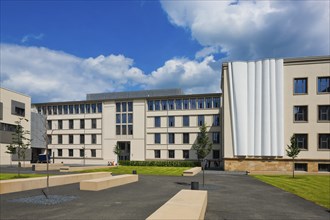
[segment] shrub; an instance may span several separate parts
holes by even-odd
[[[120,161],[119,163],[120,165],[129,166],[151,166],[168,167],[193,167],[200,166],[200,162],[196,161]]]

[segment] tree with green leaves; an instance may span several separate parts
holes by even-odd
[[[292,168],[293,174],[293,179],[294,177],[295,164],[294,161],[296,157],[297,157],[300,152],[300,150],[296,142],[296,138],[295,135],[292,135],[290,139],[290,143],[292,144],[286,146],[289,148],[287,150],[286,148],[287,156],[292,158],[292,162],[293,164]]]
[[[113,151],[113,153],[117,155],[117,165],[119,165],[119,157],[121,153],[121,150],[119,144],[117,143],[114,148]]]
[[[18,160],[18,176],[20,176],[20,169],[21,159],[25,160],[26,155],[26,151],[31,144],[31,140],[26,136],[30,134],[30,132],[29,131],[24,129],[22,125],[22,120],[28,121],[27,119],[23,118],[19,118],[19,121],[15,121],[16,126],[15,131],[12,135],[12,142],[11,144],[6,146],[7,148],[6,154],[7,153],[8,153],[12,155],[17,154]]]
[[[192,149],[195,150],[197,155],[198,161],[205,158],[210,152],[212,149],[212,143],[209,139],[208,135],[207,134],[207,128],[205,124],[204,124],[199,128],[200,130],[200,132],[197,138],[197,140],[195,144],[193,144]]]

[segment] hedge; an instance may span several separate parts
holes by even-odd
[[[121,165],[128,166],[151,166],[168,167],[193,167],[200,166],[200,162],[196,161],[129,161],[125,160],[127,161],[119,161],[120,166]]]

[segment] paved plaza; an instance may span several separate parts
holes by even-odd
[[[53,205],[45,205],[17,202],[15,199],[38,196],[42,195],[41,189],[1,195],[0,214],[1,219],[100,219],[145,219],[179,191],[182,189],[190,189],[190,183],[193,181],[198,181],[202,189],[202,174],[196,176],[191,177],[147,176],[139,175],[139,182],[95,192],[79,190],[79,184],[72,184],[63,186],[51,187],[50,194],[54,195],[75,197],[73,200]],[[250,176],[227,174],[222,172],[212,171],[207,171],[205,175],[205,184],[204,189],[208,191],[208,204],[206,212],[206,219],[294,219],[330,219],[330,214],[328,210],[292,194],[266,184],[259,181]]]

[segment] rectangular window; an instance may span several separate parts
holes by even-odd
[[[160,116],[156,116],[154,119],[154,126],[157,127],[161,127],[161,120]]]
[[[307,94],[307,78],[295,78],[294,81],[294,94]]]
[[[148,110],[150,111],[154,111],[154,106],[153,103],[154,105],[153,101],[148,101]]]
[[[63,136],[62,135],[58,135],[58,144],[62,144],[63,142]]]
[[[48,115],[52,115],[52,107],[51,106],[47,106],[47,109]]]
[[[189,150],[183,150],[183,158],[185,159],[189,159]]]
[[[91,107],[92,113],[96,113],[96,104],[91,104]]]
[[[308,148],[308,135],[306,134],[294,134],[296,139],[297,146],[301,149],[303,149],[307,150]]]
[[[122,102],[122,112],[126,112],[127,110],[127,103],[126,102]]]
[[[162,105],[162,110],[167,110],[167,100],[163,100],[161,101]]]
[[[52,135],[47,135],[48,143],[51,144],[52,144]]]
[[[80,149],[80,157],[84,157],[85,151],[84,149]]]
[[[189,144],[189,133],[183,133],[183,144]]]
[[[58,108],[58,114],[61,115],[62,115],[63,112],[62,105],[59,105]]]
[[[63,112],[64,114],[68,114],[68,105],[64,105],[63,108]]]
[[[175,134],[173,133],[168,133],[168,143],[170,144],[174,144],[175,142]]]
[[[96,149],[91,149],[91,157],[96,157]]]
[[[194,98],[192,99],[190,99],[190,109],[196,109],[196,99]]]
[[[58,150],[58,157],[62,157],[63,153],[62,149],[58,149],[57,152]]]
[[[74,110],[74,106],[73,105],[69,105],[69,114],[73,114]]]
[[[330,77],[318,77],[318,93],[330,93]]]
[[[168,127],[175,127],[175,117],[173,116],[169,116],[168,119]]]
[[[85,139],[84,134],[80,134],[80,144],[84,144],[85,143]]]
[[[161,158],[161,151],[159,150],[154,150],[154,157],[157,158]]]
[[[176,101],[175,99],[176,106],[176,110],[181,110],[182,108],[182,100],[181,99],[177,99]]]
[[[174,104],[174,100],[168,100],[168,106],[169,110],[174,110],[175,108]]]
[[[330,172],[330,164],[320,164],[319,162],[318,167],[318,171],[321,172]]]
[[[220,108],[220,97],[214,97],[213,100],[213,108]]]
[[[160,100],[156,100],[155,103],[155,110],[158,111],[160,110]]]
[[[98,113],[102,113],[102,103],[97,103],[97,109]]]
[[[71,118],[69,121],[69,129],[74,129],[74,123],[72,122],[74,122]]]
[[[84,104],[80,104],[80,113],[83,114],[85,113],[85,105]]]
[[[154,136],[154,140],[155,144],[160,144],[161,142],[161,137],[160,133],[155,133]]]
[[[53,106],[53,114],[56,115],[57,115],[57,106]]]
[[[91,143],[93,144],[97,144],[97,138],[96,134],[92,134],[91,137]]]
[[[68,149],[68,153],[69,157],[73,157],[73,149]]]
[[[308,120],[308,107],[306,106],[294,106],[294,121],[297,122],[307,122]]]
[[[116,114],[116,123],[119,124],[121,123],[121,115],[120,114]]]
[[[204,115],[198,115],[198,126],[202,126],[204,123]]]
[[[325,149],[329,150],[330,148],[330,134],[319,134],[319,149]]]
[[[127,123],[127,114],[122,114],[122,123]]]
[[[74,106],[75,114],[79,114],[79,105],[77,104],[75,105]]]
[[[189,116],[183,116],[183,127],[189,127],[190,125],[190,123]]]
[[[126,125],[122,125],[122,135],[126,135],[127,133],[127,126]]]
[[[199,98],[198,101],[198,108],[200,109],[204,109],[204,98]]]
[[[212,98],[206,98],[205,101],[206,108],[212,108]]]
[[[133,112],[133,102],[128,102],[128,112]]]
[[[86,104],[85,107],[86,105],[86,113],[90,113],[90,104]]]
[[[69,136],[69,144],[73,144],[73,135],[71,133]]]
[[[189,109],[189,99],[184,99],[183,102],[183,107],[185,110]]]
[[[47,114],[47,110],[46,106],[42,106],[42,114],[45,115]],[[66,114],[67,114],[67,113],[66,112]]]
[[[219,144],[220,142],[220,133],[218,132],[213,132],[212,135],[213,144]]]
[[[47,120],[47,128],[48,130],[52,130],[52,121],[51,120]]]
[[[92,129],[96,129],[97,127],[97,120],[95,119],[91,119],[91,125]]]
[[[85,120],[84,119],[80,119],[80,129],[84,129],[85,127]]]
[[[175,158],[175,151],[173,150],[168,150],[168,157],[171,158]]]
[[[120,125],[116,125],[116,135],[120,135],[121,133],[121,126]]]
[[[63,129],[63,121],[62,120],[58,120],[58,129]]]
[[[307,163],[296,163],[294,164],[295,170],[296,171],[306,171],[307,173]]]
[[[220,157],[220,151],[218,150],[213,150],[213,159],[219,159]]]
[[[214,115],[213,116],[213,126],[220,126],[220,119],[218,114]]]
[[[116,103],[116,112],[121,112],[121,103]]]
[[[133,135],[133,125],[128,125],[128,135]]]
[[[128,115],[128,123],[133,123],[133,115],[134,114],[130,113]]]
[[[330,105],[322,105],[318,106],[318,120],[321,121],[330,121]]]

